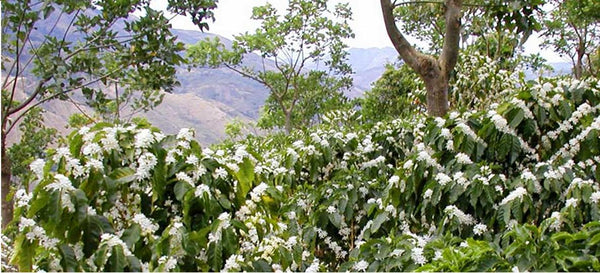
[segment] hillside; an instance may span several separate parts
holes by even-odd
[[[235,118],[250,121],[258,119],[259,110],[268,96],[268,90],[260,84],[226,69],[192,68],[182,66],[178,68],[177,77],[181,84],[170,94],[166,94],[163,103],[151,111],[136,115],[146,118],[153,124],[160,128],[166,133],[172,134],[184,127],[194,128],[197,132],[198,141],[203,144],[209,144],[217,142],[225,137],[224,128],[227,123]],[[355,86],[347,95],[351,97],[357,97],[367,90],[372,82],[377,79],[383,70],[384,64],[394,59],[394,50],[372,48],[374,49],[350,49],[350,62],[355,70],[354,81]],[[64,133],[68,131],[66,127],[69,115],[80,112],[75,105],[64,101],[55,101],[44,105],[46,112],[46,123]],[[219,35],[197,31],[172,29],[174,35],[178,36],[178,40],[188,45],[193,44],[202,39]],[[246,64],[257,65],[262,64],[260,56],[251,54],[245,58]],[[231,44],[230,40],[220,37],[226,46]],[[89,113],[89,109],[84,106],[78,105],[81,109]],[[42,35],[37,35],[34,40],[43,39]],[[41,29],[41,32],[50,32],[50,29]],[[21,87],[27,91],[27,83]],[[16,139],[17,135],[13,134],[11,140]],[[65,24],[57,24],[59,28]],[[68,17],[60,20],[68,20]]]

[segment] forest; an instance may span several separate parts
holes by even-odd
[[[353,67],[348,63],[353,11],[348,3],[329,0],[288,0],[285,10],[268,3],[253,8],[252,19],[259,23],[256,31],[241,33],[228,42],[212,35],[187,45],[179,41],[165,12],[189,17],[201,32],[211,30],[219,0],[167,0],[167,10],[153,10],[149,0],[0,0],[2,17],[1,196],[2,200],[1,271],[143,271],[304,272],[339,271],[367,272],[382,271],[600,271],[600,1],[593,0],[436,0],[432,1],[374,0],[398,59],[386,65],[378,79],[360,97],[347,96],[353,85]],[[228,136],[211,145],[199,143],[197,130],[183,127],[171,135],[138,114],[157,108],[181,83],[177,73],[184,68],[229,71],[269,91],[256,120],[233,120],[224,129]],[[524,44],[535,35],[543,46],[571,62],[569,73],[557,73],[542,55],[525,53]],[[82,111],[67,117],[69,132],[50,124],[47,104],[73,105]],[[206,82],[214,80],[209,76],[195,80]]]

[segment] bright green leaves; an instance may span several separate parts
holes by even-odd
[[[246,198],[247,193],[250,191],[251,187],[253,187],[255,178],[254,165],[251,160],[247,157],[245,157],[242,162],[239,166],[239,170],[235,174],[235,178],[236,176],[238,182],[238,186],[236,194],[236,198],[238,205],[242,205]]]

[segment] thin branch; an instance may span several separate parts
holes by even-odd
[[[71,27],[74,23],[77,18],[77,17],[79,14],[80,10],[77,10],[75,14],[67,27],[63,35],[63,37],[61,41],[61,46],[59,49],[58,54],[60,57],[62,50],[63,46],[66,40],[67,35]]]
[[[89,120],[93,122],[96,120],[94,119],[85,112],[80,106],[81,103],[79,103],[75,101],[71,98],[69,98],[68,101],[72,103],[82,115],[83,115]]]
[[[244,71],[239,69],[234,66],[228,64],[224,64],[225,67],[243,76],[251,79],[263,84],[271,89],[273,88],[268,83],[261,79],[255,76],[245,72]]]
[[[17,120],[18,120],[30,110],[38,106],[51,100],[55,99],[60,96],[68,93],[96,83],[100,81],[105,78],[106,78],[119,71],[119,68],[108,73],[86,83],[60,92],[52,95],[37,102],[24,110],[17,118],[13,124],[13,127]],[[18,107],[12,110],[9,115],[15,113],[24,109],[27,105],[33,101],[34,96],[32,96],[28,99],[29,101],[27,104],[23,103]],[[42,80],[36,89],[36,92],[39,93],[43,85]]]
[[[425,4],[438,4],[445,5],[445,1],[435,1],[431,0],[433,1],[409,1],[398,3],[397,4],[395,0],[393,3],[394,8],[395,7],[412,5]],[[478,4],[464,3],[463,6],[474,7],[501,7],[504,5],[484,5]]]

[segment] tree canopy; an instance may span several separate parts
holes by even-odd
[[[4,78],[2,84],[2,189],[3,227],[12,219],[8,194],[11,184],[11,163],[7,149],[7,136],[15,131],[20,121],[34,114],[33,118],[40,118],[38,107],[51,100],[71,101],[78,98],[74,94],[78,93],[86,103],[102,115],[116,117],[128,100],[135,109],[149,109],[162,101],[162,91],[170,91],[177,83],[175,76],[175,67],[185,61],[179,54],[184,48],[171,33],[169,21],[162,12],[151,9],[148,1],[82,1],[78,0],[62,1],[22,1],[2,0],[2,48],[3,54],[2,67]],[[207,28],[206,19],[212,18],[212,11],[216,6],[215,1],[191,1],[169,0],[167,9],[178,14],[191,16],[201,29]],[[135,11],[143,12],[140,17],[132,16]],[[18,101],[19,94],[24,94],[24,99]],[[44,148],[46,143],[34,143]],[[22,88],[27,81],[28,88]],[[33,154],[24,157],[38,156]]]
[[[224,66],[264,85],[269,89],[270,95],[263,110],[260,124],[268,128],[283,127],[288,133],[294,128],[301,128],[311,124],[319,115],[340,105],[343,100],[343,91],[351,85],[351,68],[346,62],[347,54],[344,40],[354,36],[348,24],[352,14],[347,4],[338,4],[333,8],[329,7],[326,0],[313,1],[291,0],[283,16],[270,4],[254,8],[252,18],[261,22],[261,26],[253,33],[247,33],[236,36],[230,49],[225,47],[218,39],[202,41],[189,49],[188,53],[196,64],[214,67]],[[261,56],[262,60],[258,67],[244,63],[245,54],[253,52]]]

